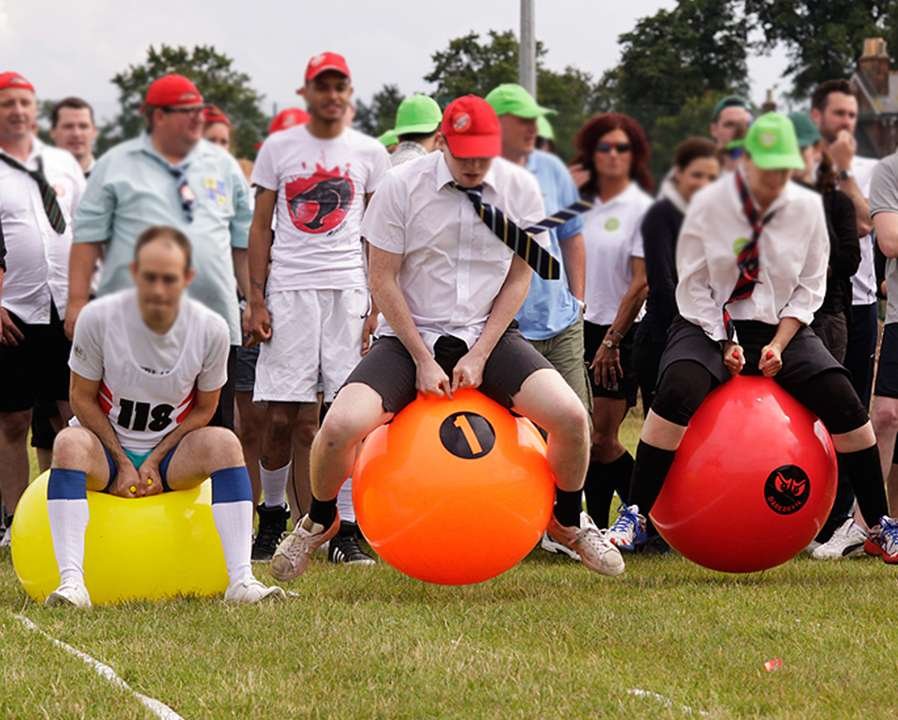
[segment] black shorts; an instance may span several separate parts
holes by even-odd
[[[898,323],[890,323],[885,325],[880,349],[878,367],[875,383],[874,395],[882,397],[898,398]]]
[[[673,362],[684,360],[694,361],[706,368],[719,384],[731,377],[723,362],[723,354],[720,344],[710,339],[700,327],[678,316],[671,326],[659,370],[659,382],[665,371]],[[782,353],[782,368],[776,376],[778,382],[787,388],[791,385],[813,377],[829,369],[848,373],[826,348],[820,338],[807,326],[802,326]],[[735,321],[737,337],[744,351],[745,363],[742,375],[760,375],[759,366],[761,349],[772,341],[778,326],[754,321]]]
[[[354,369],[344,384],[359,383],[367,385],[380,395],[385,412],[396,414],[416,398],[416,368],[412,357],[398,338],[386,336],[377,339],[369,352]],[[528,377],[539,369],[553,369],[552,365],[522,337],[516,327],[511,327],[502,335],[485,364],[482,383],[478,389],[487,396],[507,408],[512,408],[512,400]],[[442,336],[434,346],[434,358],[450,378],[454,366],[469,351],[465,342],[453,336]]]
[[[38,449],[51,450],[57,433],[51,421],[59,415],[58,404],[54,401],[39,400],[34,407],[32,412],[31,433],[31,446]]]
[[[634,324],[620,342],[620,363],[623,370],[623,376],[615,387],[609,388],[604,387],[595,382],[595,374],[592,369],[588,369],[589,376],[594,398],[625,399],[629,408],[636,405],[638,389],[638,378],[633,359],[633,348],[634,338],[638,324]],[[588,368],[592,362],[611,325],[597,325],[584,320],[584,338],[585,362]]]
[[[252,393],[254,389],[256,370],[260,349],[259,344],[251,347],[245,347],[241,346],[237,347],[236,352],[235,380],[234,387],[235,392],[247,392]]]
[[[0,345],[0,412],[17,412],[32,409],[38,402],[49,403],[69,400],[69,373],[68,362],[71,344],[64,333],[63,325],[55,306],[51,304],[51,318],[49,324],[26,324],[11,312],[10,317],[25,337],[17,346]]]

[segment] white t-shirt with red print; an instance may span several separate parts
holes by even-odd
[[[378,141],[352,129],[346,129],[335,139],[320,139],[313,136],[305,124],[270,135],[262,145],[253,169],[252,184],[277,192],[275,234],[271,252],[271,267],[267,288],[268,292],[312,289],[343,289],[366,286],[365,260],[360,232],[366,194],[374,192],[386,171],[391,167],[388,153]]]

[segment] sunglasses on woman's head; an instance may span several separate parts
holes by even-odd
[[[603,153],[610,153],[613,149],[619,154],[624,154],[631,151],[631,143],[612,143],[600,142],[596,147],[596,152]]]

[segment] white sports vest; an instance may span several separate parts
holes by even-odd
[[[104,372],[98,396],[99,403],[116,432],[123,448],[137,452],[149,452],[185,418],[193,406],[196,398],[196,381],[202,371],[206,351],[207,334],[202,322],[204,308],[197,309],[195,302],[185,297],[181,302],[180,313],[187,313],[187,331],[180,355],[169,372],[161,374],[141,366],[133,355],[128,339],[124,302],[118,303],[108,317],[108,325],[103,337],[103,358]],[[139,331],[150,333],[144,325]]]

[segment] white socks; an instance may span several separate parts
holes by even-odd
[[[61,584],[72,582],[83,585],[84,581],[83,563],[85,542],[85,534],[89,518],[88,503],[86,499],[52,499],[47,504],[53,546],[59,570]]]
[[[350,476],[340,489],[337,499],[337,508],[341,521],[355,523],[356,517],[352,500],[352,479]]]
[[[230,585],[252,579],[251,563],[253,508],[252,501],[212,503],[212,511],[215,524],[221,540]]]
[[[262,500],[264,507],[283,507],[286,503],[286,490],[292,467],[292,462],[281,468],[272,470],[268,470],[262,466],[260,461],[259,467],[260,469],[260,478],[263,496]]]

